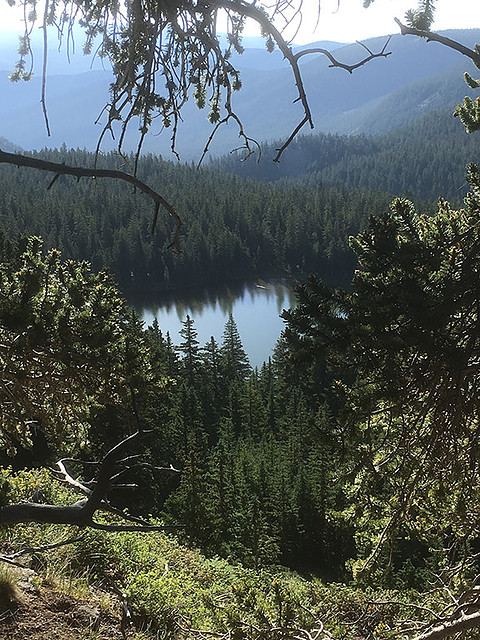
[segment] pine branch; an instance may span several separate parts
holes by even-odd
[[[474,62],[477,67],[480,67],[480,54],[473,49],[471,49],[447,37],[431,31],[418,29],[418,28],[406,26],[397,18],[394,19],[400,29],[402,35],[412,35],[424,38],[429,42],[431,41],[438,42],[443,45],[455,50],[469,58]]]

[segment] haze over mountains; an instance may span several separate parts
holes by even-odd
[[[394,35],[388,48],[392,53],[387,59],[376,59],[350,74],[339,68],[330,69],[328,60],[322,56],[313,56],[305,59],[302,68],[315,123],[313,133],[382,134],[398,127],[433,109],[451,107],[468,95],[475,95],[463,81],[463,71],[475,73],[469,60],[443,46],[416,38]],[[94,124],[108,98],[108,90],[111,74],[97,58],[93,63],[78,51],[71,55],[69,65],[64,52],[58,53],[53,42],[49,57],[49,74],[47,86],[47,97],[52,136],[47,136],[40,103],[41,79],[35,75],[30,82],[12,83],[7,78],[15,63],[16,36],[0,31],[0,135],[25,149],[62,146],[94,149],[102,127]],[[300,104],[294,102],[296,95],[292,74],[278,50],[272,54],[260,48],[259,39],[245,38],[246,50],[244,56],[235,56],[234,62],[241,70],[243,90],[234,95],[236,110],[246,126],[248,134],[260,141],[285,140],[302,117]],[[178,136],[178,149],[182,160],[198,160],[212,129],[206,118],[209,109],[199,111],[191,100],[186,106]],[[144,150],[170,158],[170,132],[155,123],[144,145]],[[211,147],[210,156],[221,155],[238,146],[238,135],[234,126],[220,129]],[[332,49],[340,61],[353,62],[363,58],[365,50],[357,44],[319,43]],[[444,32],[450,37],[470,46],[480,41],[480,29]],[[132,150],[136,148],[138,130],[133,125],[126,139],[125,149]],[[376,38],[366,42],[372,51],[381,50],[387,38]],[[115,148],[116,141],[105,138],[104,150]],[[36,55],[36,69],[39,74],[41,55]],[[301,133],[311,133],[305,127]]]

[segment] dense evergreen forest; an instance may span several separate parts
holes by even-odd
[[[72,183],[61,178],[47,191],[45,176],[25,170],[3,168],[0,286],[1,430],[0,509],[32,504],[32,492],[50,507],[58,500],[70,500],[42,470],[59,460],[88,477],[91,464],[137,430],[149,436],[145,451],[151,463],[140,463],[136,450],[125,459],[136,463],[119,473],[128,492],[112,486],[99,527],[117,527],[115,517],[124,512],[137,523],[176,527],[175,542],[165,541],[166,558],[182,545],[189,597],[206,601],[184,622],[185,591],[176,578],[161,578],[141,561],[149,551],[139,543],[135,551],[118,551],[134,543],[91,534],[86,550],[84,536],[77,540],[63,572],[81,566],[101,584],[114,582],[128,593],[140,618],[172,639],[181,625],[210,624],[216,629],[243,627],[247,611],[258,628],[275,626],[258,602],[264,597],[283,625],[307,624],[304,615],[328,600],[338,607],[336,586],[327,588],[318,602],[319,580],[347,583],[340,600],[350,602],[356,616],[344,637],[357,637],[373,588],[383,590],[372,622],[379,637],[389,637],[393,617],[419,602],[432,621],[443,614],[452,588],[461,593],[478,570],[478,307],[480,172],[473,164],[469,167],[470,193],[459,211],[440,199],[436,213],[428,203],[419,215],[410,201],[398,198],[388,207],[389,195],[344,188],[259,182],[209,169],[200,170],[145,157],[139,174],[163,192],[185,216],[184,253],[178,257],[166,248],[173,232],[163,217],[153,238],[148,236],[153,211],[138,193],[100,181]],[[168,287],[265,273],[303,273],[313,264],[337,285],[359,266],[347,288],[331,288],[312,275],[297,291],[298,307],[283,314],[287,325],[271,359],[258,370],[251,368],[232,315],[228,320],[221,340],[199,344],[193,318],[185,318],[178,347],[156,322],[147,328],[124,302],[109,272],[96,270],[106,263],[126,287],[151,284],[146,274],[135,276],[140,255],[144,269],[160,267]],[[218,603],[199,591],[201,580],[187,572],[213,575],[216,587],[234,579],[231,619],[217,619]],[[3,528],[2,546],[15,549],[20,537],[44,546],[47,533],[39,526]],[[94,159],[90,153],[63,150],[42,152],[46,158],[86,164]],[[340,627],[353,611],[325,617]],[[193,546],[205,555],[200,568],[188,553]],[[279,564],[306,576],[289,578]]]
[[[433,110],[393,131],[379,136],[355,136],[327,135],[301,136],[294,141],[280,163],[272,163],[278,144],[264,145],[260,160],[255,155],[242,162],[240,153],[213,162],[214,166],[235,174],[285,184],[294,183],[308,188],[320,184],[327,186],[347,186],[351,188],[381,189],[391,194],[435,200],[440,196],[459,203],[466,191],[465,168],[468,162],[478,160],[478,140],[467,132],[453,116],[454,106],[448,109]]]
[[[6,235],[35,234],[42,237],[47,248],[60,248],[66,258],[88,259],[96,270],[109,267],[123,291],[162,291],[264,277],[287,276],[301,278],[315,272],[332,285],[347,285],[355,267],[355,258],[348,248],[348,237],[358,232],[369,217],[385,211],[394,194],[405,195],[415,200],[434,201],[439,195],[459,203],[466,191],[465,164],[477,156],[475,137],[467,134],[446,109],[382,136],[312,136],[296,139],[280,164],[271,162],[275,145],[265,147],[259,165],[253,157],[242,163],[237,155],[217,161],[203,168],[163,161],[160,157],[144,156],[139,163],[139,177],[160,191],[174,205],[185,223],[180,256],[168,249],[173,229],[168,218],[160,217],[154,238],[150,232],[151,204],[127,186],[62,178],[48,191],[48,177],[27,169],[1,168],[0,224]],[[73,165],[94,166],[94,155],[82,150],[43,150],[40,155],[49,160]],[[130,169],[115,153],[100,157],[100,166]]]
[[[273,628],[272,614],[285,626],[308,624],[302,611],[312,617],[314,609],[350,638],[367,632],[388,638],[399,611],[411,605],[434,621],[448,607],[452,588],[460,593],[478,570],[478,393],[478,322],[478,252],[480,197],[480,171],[470,167],[473,189],[459,212],[442,200],[435,215],[419,215],[410,202],[398,198],[387,212],[372,218],[350,243],[360,265],[349,291],[329,288],[313,276],[298,291],[298,308],[284,314],[288,326],[271,359],[259,370],[251,369],[232,316],[228,319],[220,345],[214,339],[199,345],[193,319],[186,316],[178,348],[156,323],[146,329],[124,302],[110,277],[76,261],[62,262],[57,250],[44,251],[38,238],[12,240],[2,236],[0,279],[0,346],[5,382],[0,388],[2,406],[1,503],[29,499],[29,491],[40,492],[47,505],[60,498],[55,483],[42,472],[21,471],[51,465],[60,457],[87,475],[90,463],[140,426],[148,436],[147,452],[152,465],[134,464],[138,472],[118,472],[129,491],[111,488],[108,512],[99,524],[108,526],[125,506],[132,517],[153,516],[156,523],[182,524],[166,557],[176,557],[174,568],[145,566],[148,551],[140,542],[99,532],[76,539],[67,563],[88,569],[102,585],[114,581],[127,591],[138,614],[166,637],[177,638],[180,626],[208,623],[211,634],[245,625],[245,615],[259,628]],[[2,529],[4,546],[18,544],[19,537],[41,541],[40,527]],[[199,566],[186,549],[176,553],[178,542],[200,548],[211,560]],[[305,582],[275,568],[278,563],[304,573]],[[210,582],[227,591],[215,598],[204,590]],[[329,586],[320,594],[319,579],[347,584]],[[234,600],[227,618],[217,614]],[[194,575],[180,585],[187,566]],[[168,473],[170,464],[182,473]]]
[[[206,553],[219,555],[257,567],[279,562],[322,572],[331,578],[345,576],[345,561],[355,550],[349,523],[329,521],[326,514],[344,507],[343,487],[331,484],[340,446],[333,435],[324,378],[303,377],[291,380],[284,343],[279,344],[274,358],[257,371],[251,369],[233,318],[229,317],[220,345],[213,337],[205,346],[198,343],[194,322],[188,315],[181,332],[182,342],[176,348],[156,323],[145,329],[132,310],[123,305],[113,283],[103,274],[94,274],[84,263],[61,263],[55,249],[42,256],[42,245],[36,238],[16,243],[3,238],[0,288],[2,337],[21,336],[2,353],[12,380],[21,379],[20,385],[1,391],[3,405],[9,409],[2,416],[2,464],[19,468],[52,464],[55,456],[81,452],[89,441],[85,455],[107,450],[138,421],[154,431],[149,447],[151,457],[157,464],[168,461],[183,472],[172,477],[145,472],[138,492],[114,497],[115,502],[136,514],[156,513],[169,521],[186,525],[179,537],[200,546]],[[42,421],[42,430],[33,429],[18,398],[28,398],[27,407]],[[135,398],[135,412],[129,417],[129,393]],[[3,485],[3,499],[8,499],[8,484]]]
[[[108,266],[124,291],[156,291],[262,277],[291,275],[303,276],[313,271],[321,273],[328,281],[347,282],[355,264],[347,245],[348,236],[358,231],[367,217],[386,208],[391,197],[381,193],[337,187],[274,186],[225,174],[217,170],[198,170],[193,166],[173,164],[152,156],[143,157],[139,166],[139,177],[163,194],[174,206],[183,219],[184,231],[181,241],[182,253],[178,255],[170,249],[173,226],[167,216],[159,218],[155,235],[151,236],[152,204],[129,187],[100,182],[61,179],[47,192],[49,177],[28,170],[2,167],[0,202],[0,225],[9,236],[26,233],[40,235],[48,248],[59,248],[65,257],[89,260],[96,270]],[[63,150],[42,152],[42,157],[67,164],[93,166],[94,155],[83,151]],[[101,166],[118,166],[118,157],[112,154],[101,158]]]

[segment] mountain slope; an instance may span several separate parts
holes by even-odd
[[[325,56],[316,56],[301,65],[317,131],[351,133],[369,132],[374,133],[385,132],[432,108],[450,106],[472,91],[463,83],[462,72],[470,69],[470,62],[447,48],[423,40],[395,35],[388,46],[393,54],[386,59],[375,59],[351,75],[340,69],[331,69]],[[108,71],[100,69],[89,72],[49,76],[47,88],[47,99],[53,137],[47,138],[40,105],[40,78],[33,78],[31,82],[14,85],[8,82],[8,69],[0,73],[0,89],[4,98],[0,106],[0,134],[25,148],[59,147],[63,142],[69,147],[94,148],[102,127],[93,125],[108,97],[108,88],[111,77]],[[301,106],[295,102],[296,94],[290,68],[285,68],[277,51],[271,58],[267,52],[256,49],[234,59],[241,70],[244,89],[234,96],[236,110],[246,125],[248,134],[258,140],[286,139],[302,117]],[[201,111],[190,101],[185,107],[178,137],[178,148],[183,160],[198,159],[211,130],[206,111]],[[143,150],[170,156],[170,134],[154,123]],[[239,146],[237,127],[227,126],[219,131],[211,147],[211,155],[219,155]],[[336,48],[336,56],[343,61],[352,62],[362,58],[364,51],[359,45],[347,45]],[[447,35],[470,45],[480,40],[480,30],[447,31]],[[135,149],[139,132],[134,122],[124,144],[126,149]],[[368,46],[375,51],[383,47],[385,37],[368,41]],[[106,138],[104,149],[114,148],[117,141]]]
[[[435,199],[439,196],[456,199],[462,198],[466,190],[465,171],[467,163],[480,161],[477,136],[466,133],[461,123],[452,116],[452,108],[442,108],[429,111],[405,125],[385,134],[375,136],[357,135],[353,136],[324,134],[309,136],[301,136],[294,142],[280,163],[272,163],[277,144],[266,145],[259,163],[252,158],[240,163],[238,157],[226,156],[214,162],[215,166],[224,171],[267,181],[298,181],[306,185],[324,184],[329,186],[342,185],[354,188],[380,189],[395,195],[410,194],[423,198]]]

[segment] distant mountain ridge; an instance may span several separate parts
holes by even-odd
[[[340,69],[330,69],[328,59],[320,55],[306,60],[302,67],[315,124],[314,133],[384,133],[406,123],[431,109],[450,108],[466,95],[476,95],[463,81],[463,70],[475,72],[467,59],[441,45],[416,38],[394,35],[389,46],[393,54],[386,59],[373,60],[350,75]],[[7,77],[11,66],[0,73],[0,89],[3,99],[0,105],[0,134],[26,149],[39,149],[45,147],[59,147],[64,143],[70,148],[95,148],[102,126],[94,124],[107,100],[111,75],[98,64],[96,70],[59,74],[63,67],[56,61],[47,84],[47,97],[52,136],[47,137],[40,104],[40,79],[35,77],[28,83],[11,84]],[[291,71],[278,51],[271,56],[264,50],[253,48],[233,60],[240,69],[244,88],[235,97],[235,107],[249,135],[260,141],[285,140],[302,117],[300,104],[295,103],[296,93]],[[178,136],[178,149],[183,161],[198,160],[211,130],[206,111],[199,111],[191,100],[186,106]],[[154,123],[143,149],[170,158],[170,133]],[[219,156],[239,146],[238,131],[231,125],[219,131],[211,147],[210,156]],[[359,60],[365,51],[357,45],[333,44],[337,58],[348,62]],[[450,37],[471,46],[480,40],[480,29],[444,32]],[[138,133],[134,125],[127,136],[125,148],[130,151],[136,148]],[[368,46],[374,51],[382,48],[386,38],[376,38],[368,41]],[[107,139],[103,148],[108,150],[116,147],[116,140]],[[5,59],[5,44],[2,39],[0,62]],[[305,127],[302,134],[311,133]]]

